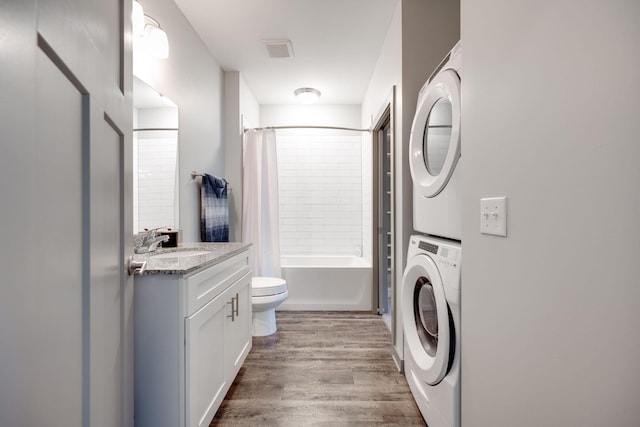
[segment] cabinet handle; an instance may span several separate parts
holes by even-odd
[[[134,261],[132,256],[130,256],[127,261],[127,270],[129,275],[133,275],[135,274],[142,275],[146,268],[146,261]]]
[[[233,299],[232,297],[230,302],[227,302],[227,304],[231,304],[231,315],[226,316],[229,317],[232,319],[232,322],[236,321],[235,320],[235,312],[236,314],[234,307],[234,297]]]
[[[236,304],[235,315],[238,316],[239,316],[239,293],[236,293],[235,300],[236,300]]]

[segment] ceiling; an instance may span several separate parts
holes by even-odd
[[[320,104],[361,104],[379,55],[396,6],[399,0],[174,0],[225,71],[239,71],[260,104],[295,104],[294,89],[301,87],[314,87],[322,93]],[[287,39],[292,42],[294,58],[269,58],[262,40]]]

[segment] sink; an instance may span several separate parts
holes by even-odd
[[[157,259],[179,258],[183,258],[199,256],[209,254],[211,251],[198,251],[191,250],[187,251],[174,251],[161,253],[151,256],[152,258]]]

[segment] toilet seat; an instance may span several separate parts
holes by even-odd
[[[285,280],[280,278],[268,277],[252,277],[252,296],[254,297],[269,296],[281,294],[287,291],[287,285]]]

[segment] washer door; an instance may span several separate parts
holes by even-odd
[[[401,298],[402,318],[407,347],[416,363],[417,375],[425,382],[431,385],[439,383],[447,373],[451,348],[451,335],[448,309],[444,289],[438,269],[432,259],[426,255],[417,255],[408,261],[403,277]]]
[[[410,168],[415,190],[423,197],[433,197],[440,193],[446,185],[455,169],[458,160],[460,156],[460,79],[457,73],[451,69],[445,69],[437,74],[420,95],[410,137]]]

